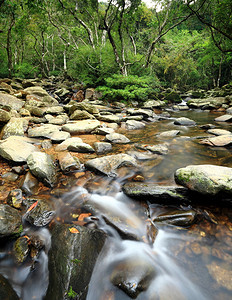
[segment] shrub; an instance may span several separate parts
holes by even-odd
[[[111,101],[122,101],[128,103],[132,101],[137,101],[142,102],[147,100],[150,96],[155,94],[159,92],[159,83],[157,79],[153,77],[149,76],[144,76],[140,77],[135,75],[124,76],[116,74],[111,77],[105,78],[105,86],[98,87],[98,91],[102,93],[104,99]]]

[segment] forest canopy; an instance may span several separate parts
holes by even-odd
[[[191,88],[207,88],[218,87],[232,82],[232,0],[169,0],[153,1],[155,7],[149,8],[140,0],[109,0],[105,1],[89,0],[0,0],[0,44],[0,60],[1,64],[0,77],[19,77],[24,78],[58,76],[68,77],[79,81],[85,86],[105,86],[112,84],[113,79],[119,83],[129,81],[131,91],[134,85],[138,84],[140,90],[137,96],[142,98],[144,85],[151,82],[153,86],[161,85],[183,90]],[[121,79],[128,76],[128,80]],[[140,83],[143,77],[145,82]]]

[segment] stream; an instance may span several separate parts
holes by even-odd
[[[96,176],[96,189],[94,181],[91,191],[79,186],[73,188],[71,192],[63,196],[63,201],[76,202],[88,193],[91,204],[97,212],[93,222],[98,228],[106,232],[108,237],[104,246],[99,256],[92,275],[86,300],[121,300],[135,298],[139,300],[210,300],[214,299],[227,300],[232,299],[232,211],[231,206],[224,204],[220,206],[214,204],[184,203],[171,205],[145,202],[141,203],[129,198],[121,191],[121,187],[129,178],[133,177],[133,173],[128,173],[117,179]],[[174,125],[171,119],[150,123],[143,130],[125,131],[121,128],[119,132],[125,134],[134,143],[148,144],[167,143],[170,152],[159,160],[140,161],[145,182],[150,182],[160,185],[175,185],[173,173],[178,168],[194,164],[211,164],[232,167],[232,152],[230,148],[204,146],[198,143],[199,138],[210,136],[199,126],[210,122],[220,128],[231,130],[232,125],[225,122],[216,125],[213,119],[220,114],[206,111],[186,111],[176,112],[170,111],[171,117],[178,117],[185,116],[195,121],[198,126],[190,127]],[[49,231],[45,227],[36,233],[46,238],[46,250],[41,252],[39,260],[35,269],[36,285],[32,283],[34,275],[29,272],[29,267],[17,268],[13,263],[6,249],[1,249],[0,273],[8,277],[18,295],[23,295],[22,300],[42,299],[47,287],[48,269],[47,264],[50,241]],[[151,239],[146,238],[149,221],[159,214],[175,210],[190,210],[196,210],[199,216],[198,221],[188,228],[161,224],[150,224],[157,228],[157,232],[151,233]],[[127,232],[137,236],[137,239],[122,237],[116,229],[107,220],[113,220]],[[171,138],[161,138],[156,135],[161,132],[175,129],[180,130],[180,134]],[[126,151],[123,146],[119,145],[115,147],[118,153]],[[120,279],[126,282],[122,287]],[[38,290],[35,297],[35,285]]]

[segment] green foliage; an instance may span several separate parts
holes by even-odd
[[[77,294],[72,288],[72,287],[71,285],[67,294],[67,296],[71,299],[72,299],[76,298]]]
[[[16,65],[14,74],[16,77],[23,78],[31,78],[36,77],[36,75],[38,72],[38,68],[33,67],[30,63],[26,62],[24,62],[24,63]]]
[[[149,76],[141,76],[141,77],[134,75],[124,76],[115,74],[111,77],[106,78],[105,82],[105,86],[99,87],[98,90],[102,92],[103,98],[109,101],[123,101],[127,102],[136,101],[142,102],[148,100],[149,96],[159,91],[159,82],[157,78]]]

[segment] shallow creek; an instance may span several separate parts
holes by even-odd
[[[87,300],[122,300],[131,299],[122,289],[113,284],[115,270],[126,276],[132,286],[131,291],[143,272],[150,274],[147,278],[147,288],[139,294],[136,299],[142,300],[197,300],[209,300],[213,299],[228,300],[232,298],[232,207],[224,202],[222,206],[211,204],[203,204],[185,203],[169,205],[147,203],[143,204],[130,199],[121,192],[121,185],[134,174],[128,174],[120,179],[111,179],[96,177],[90,198],[91,204],[98,209],[98,217],[97,226],[102,229],[108,234],[108,238],[99,257],[93,273],[89,287]],[[216,124],[213,120],[219,114],[204,112],[188,112],[171,112],[171,117],[178,117],[185,116],[196,121],[198,126],[192,127],[176,126],[171,119],[148,124],[145,129],[126,132],[121,130],[134,143],[153,144],[168,143],[169,153],[158,160],[141,162],[143,175],[146,182],[151,182],[162,185],[175,185],[173,175],[176,169],[193,164],[211,164],[232,167],[232,152],[230,148],[212,147],[198,144],[199,138],[209,136],[199,125],[210,123],[214,124],[219,128],[231,130],[232,124]],[[16,290],[23,291],[23,300],[29,300],[37,283],[38,292],[35,299],[42,299],[45,292],[48,273],[47,266],[47,252],[42,252],[39,272],[36,277],[36,285],[32,280],[25,286],[23,279],[29,274],[27,267],[15,269],[8,255],[4,260],[4,250],[1,254],[0,272],[8,275]],[[146,239],[148,218],[152,219],[159,214],[178,209],[186,210],[191,209],[197,210],[199,216],[198,221],[189,228],[155,224],[158,230],[151,240]],[[116,230],[106,222],[103,216],[119,222],[126,232],[133,232],[139,237],[138,241],[126,238],[122,239]],[[71,194],[64,195],[63,199],[71,202],[91,191],[79,186],[73,188]],[[180,134],[173,138],[160,138],[155,134],[172,129],[180,129]],[[46,235],[48,245],[50,241],[48,229],[41,229],[41,235]],[[115,152],[125,152],[124,147],[118,145]]]

